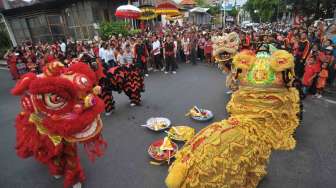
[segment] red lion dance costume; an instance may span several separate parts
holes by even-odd
[[[17,132],[16,139],[17,143],[16,148],[18,156],[25,158],[33,156],[35,159],[48,166],[50,173],[56,178],[64,175],[64,187],[74,186],[75,187],[80,187],[85,178],[77,152],[77,143],[83,143],[86,150],[91,160],[94,160],[96,156],[101,156],[106,146],[106,144],[101,135],[102,125],[100,114],[104,109],[104,103],[98,96],[100,93],[100,87],[95,85],[98,81],[96,74],[90,69],[89,65],[82,63],[78,63],[66,68],[58,61],[49,64],[45,67],[43,73],[38,75],[31,73],[25,74],[12,90],[12,94],[21,96],[21,100],[22,112],[16,117],[16,128]]]

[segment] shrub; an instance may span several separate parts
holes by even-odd
[[[102,39],[105,40],[109,38],[109,37],[113,35],[117,35],[121,34],[124,36],[132,35],[131,36],[141,33],[141,30],[139,29],[130,29],[130,25],[129,24],[124,22],[125,21],[116,21],[114,22],[104,22],[100,25],[100,29],[99,31]]]
[[[3,56],[10,47],[11,49],[11,42],[9,37],[7,31],[4,30],[0,30],[0,58],[1,60]]]

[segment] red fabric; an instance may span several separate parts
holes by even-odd
[[[312,85],[313,77],[316,74],[320,71],[320,65],[318,64],[308,64],[305,66],[305,70],[303,78],[303,85],[306,86],[310,86]]]
[[[98,57],[99,57],[99,47],[94,47],[93,50],[95,56]]]
[[[13,79],[15,79],[13,80],[19,79],[20,75],[19,77],[18,71],[16,65],[16,57],[15,55],[11,55],[7,60],[7,64],[8,66]]]
[[[205,46],[204,50],[205,54],[211,54],[213,49],[212,46],[212,42],[211,41],[207,41],[205,45]]]

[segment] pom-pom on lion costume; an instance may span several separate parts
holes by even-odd
[[[296,143],[292,135],[299,123],[298,117],[299,109],[299,98],[297,90],[290,87],[290,83],[293,78],[293,69],[294,65],[292,55],[285,51],[277,51],[271,55],[266,52],[260,52],[256,55],[251,52],[242,52],[236,55],[233,60],[234,66],[241,71],[238,76],[240,83],[240,87],[233,95],[227,107],[230,116],[228,119],[214,123],[202,130],[181,149],[176,155],[176,160],[169,169],[169,174],[166,179],[166,183],[169,188],[189,188],[193,187],[202,188],[255,188],[266,173],[266,166],[272,150],[290,150],[294,148]]]
[[[98,79],[95,73],[90,69],[89,65],[82,63],[73,64],[69,68],[65,68],[60,62],[55,61],[45,66],[43,73],[38,75],[31,73],[24,75],[22,79],[18,81],[16,85],[11,91],[13,95],[21,96],[21,100],[22,112],[16,117],[16,150],[18,156],[24,158],[33,157],[40,162],[48,166],[51,174],[56,178],[64,176],[64,187],[74,186],[80,187],[85,178],[77,153],[77,143],[83,143],[85,149],[88,153],[91,160],[94,160],[96,156],[101,156],[106,148],[106,144],[101,135],[102,127],[102,122],[100,118],[100,114],[104,109],[104,103],[98,96],[100,92],[100,87],[95,85]]]

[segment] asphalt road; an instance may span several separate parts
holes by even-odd
[[[125,95],[114,94],[117,102],[116,110],[111,116],[103,118],[104,124],[104,138],[108,141],[109,147],[104,157],[92,164],[81,148],[80,156],[88,179],[82,187],[89,188],[164,188],[164,179],[167,173],[167,166],[156,166],[149,164],[150,159],[147,154],[147,147],[152,141],[164,137],[164,133],[154,133],[140,126],[149,118],[155,116],[162,116],[170,118],[173,124],[184,124],[192,126],[198,130],[206,126],[206,124],[193,122],[184,115],[191,106],[196,105],[213,110],[216,121],[227,117],[225,107],[230,97],[224,93],[227,89],[224,86],[225,75],[215,68],[204,65],[182,65],[176,75],[165,75],[160,72],[151,74],[146,80],[146,92],[143,96],[143,105],[139,107],[130,107],[128,99]],[[271,158],[267,176],[260,184],[259,188],[336,188],[336,102],[332,100],[316,99],[308,98],[305,102],[305,110],[303,124],[298,128],[296,136],[297,140],[297,146],[295,150],[288,152],[274,152]],[[31,159],[22,160],[16,156],[14,148],[15,140],[14,118],[19,111],[19,98],[10,96],[9,91],[13,84],[7,71],[0,69],[0,122],[1,126],[0,135],[0,188],[62,188],[62,180],[55,180],[49,175],[46,167]]]

